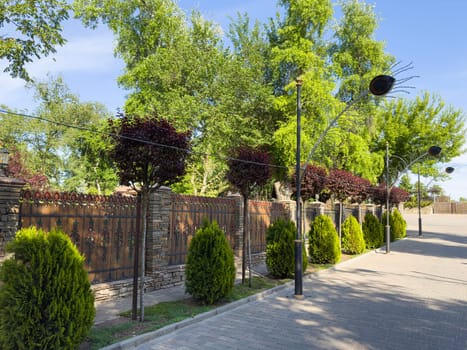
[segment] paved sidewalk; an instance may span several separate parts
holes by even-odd
[[[293,296],[293,284],[261,300],[250,302],[176,330],[161,336],[165,332],[157,331],[141,340],[132,339],[113,346],[114,349],[208,349],[390,349],[467,350],[467,216],[431,216],[423,217],[424,233],[422,238],[418,237],[417,217],[408,215],[407,219],[411,237],[391,245],[391,254],[384,254],[384,248],[351,260],[325,271],[312,275],[304,280],[305,300],[296,300]]]

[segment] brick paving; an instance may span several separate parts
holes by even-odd
[[[406,215],[410,237],[391,245],[391,254],[386,254],[383,248],[348,261],[333,268],[304,278],[304,300],[295,300],[293,284],[261,300],[246,303],[229,311],[203,320],[161,336],[146,336],[145,340],[155,338],[137,346],[137,342],[122,343],[116,348],[148,350],[219,349],[396,349],[467,350],[467,216],[443,215],[431,215],[423,218],[424,234],[422,238],[418,237],[417,216]]]

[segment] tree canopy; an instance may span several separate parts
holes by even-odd
[[[465,113],[444,104],[442,98],[428,92],[419,96],[382,101],[368,94],[369,81],[378,74],[393,74],[396,58],[387,53],[383,42],[374,39],[379,20],[372,6],[358,0],[339,1],[340,9],[334,13],[335,5],[331,0],[279,0],[280,12],[266,23],[252,22],[247,14],[236,14],[224,34],[219,25],[206,19],[197,11],[186,14],[175,0],[76,0],[71,4],[75,16],[92,29],[103,24],[115,35],[115,55],[124,61],[125,67],[117,83],[129,92],[123,111],[125,115],[144,119],[149,115],[168,121],[180,133],[190,132],[191,153],[183,176],[178,176],[173,190],[191,194],[217,196],[227,189],[228,158],[240,146],[255,148],[265,144],[271,152],[271,160],[279,171],[274,173],[276,180],[289,181],[295,162],[297,95],[296,80],[301,79],[302,142],[300,146],[303,164],[309,153],[311,163],[325,169],[344,170],[375,185],[384,178],[386,142],[391,154],[410,162],[426,152],[429,146],[438,145],[443,149],[439,158],[426,157],[420,163],[422,176],[437,176],[439,169],[435,163],[447,162],[464,152],[465,134]],[[35,120],[31,130],[18,118],[9,118],[0,132],[4,146],[15,144],[31,174],[44,174],[52,186],[88,192],[106,192],[117,180],[108,155],[111,145],[108,126],[103,121],[109,114],[96,103],[83,103],[67,89],[63,81],[35,84],[41,105],[36,114],[45,119],[91,129],[87,132]],[[27,76],[21,64],[31,57],[43,57],[63,43],[60,24],[69,15],[69,2],[41,0],[34,9],[13,0],[2,8],[1,26],[25,26],[26,31],[17,37],[28,42],[20,55],[5,50],[5,44],[14,41],[5,37],[0,38],[0,53],[9,61],[12,74]],[[403,168],[393,156],[390,166],[391,178],[396,179]],[[29,40],[28,35],[37,29],[41,34]],[[327,136],[320,142],[320,136],[325,130]]]
[[[69,13],[70,7],[69,2],[61,0],[43,0],[29,1],[14,0],[10,1],[2,1],[0,8],[0,28],[6,28],[9,35],[0,35],[0,58],[5,59],[8,64],[2,71],[9,72],[12,77],[18,77],[27,80],[31,79],[25,67],[25,64],[50,54],[56,52],[56,46],[62,46],[66,41],[62,34],[62,22],[69,18]]]

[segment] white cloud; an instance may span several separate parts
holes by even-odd
[[[27,69],[31,76],[39,78],[44,76],[49,72],[53,74],[72,72],[87,72],[108,70],[114,64],[116,60],[113,55],[113,40],[111,36],[104,34],[105,35],[77,37],[70,39],[66,45],[57,49],[57,53],[53,56],[47,57],[27,65]]]

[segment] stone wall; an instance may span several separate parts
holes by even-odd
[[[22,181],[16,179],[5,177],[0,177],[0,262],[4,259],[6,254],[5,249],[6,243],[12,240],[18,228],[19,216],[19,204],[20,192],[25,183]]]

